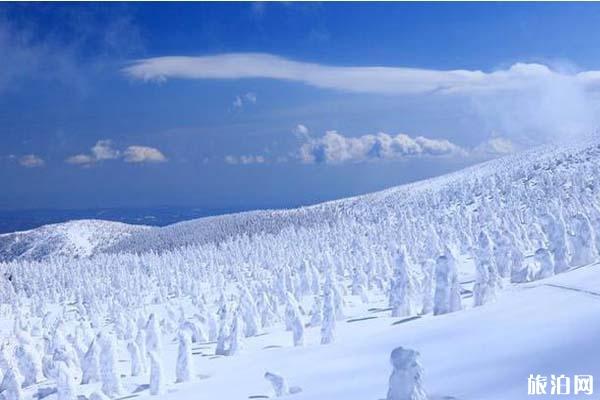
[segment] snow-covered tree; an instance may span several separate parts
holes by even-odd
[[[595,242],[595,236],[588,218],[583,213],[577,213],[571,217],[571,234],[570,238],[571,250],[571,265],[575,267],[592,263],[597,259],[597,254]]]
[[[460,286],[455,266],[447,255],[443,255],[438,257],[436,261],[435,282],[436,284],[434,296],[434,315],[439,315],[460,310],[462,306],[460,299]]]
[[[93,339],[89,346],[89,347],[83,358],[82,365],[81,364],[82,372],[82,378],[81,383],[86,384],[100,380],[100,369],[99,352],[99,348],[97,343],[95,339]]]
[[[389,387],[386,400],[427,400],[427,396],[423,384],[423,370],[419,361],[419,353],[414,350],[398,347],[392,351],[390,358],[393,370],[389,379]]]
[[[194,372],[193,360],[192,358],[191,341],[189,336],[187,332],[183,331],[178,334],[178,354],[176,366],[176,382],[186,382],[192,379]]]
[[[406,252],[404,249],[400,249],[395,257],[394,273],[391,285],[389,302],[392,309],[392,317],[398,317],[407,316],[416,314],[417,312],[415,301],[415,290],[411,272],[407,260]]]
[[[131,368],[130,372],[131,376],[138,376],[145,372],[145,365],[142,359],[140,351],[135,341],[131,341],[127,343],[127,348],[130,358]]]
[[[335,312],[335,307],[333,297],[333,291],[330,283],[326,285],[324,294],[323,303],[323,319],[321,325],[321,344],[328,344],[333,342],[335,338],[336,319]]]
[[[161,395],[164,391],[164,379],[162,365],[160,358],[155,352],[149,352],[148,355],[150,362],[150,377],[149,390],[151,395]]]
[[[322,313],[323,309],[323,305],[320,297],[318,296],[314,296],[313,307],[312,305],[310,316],[311,314],[310,325],[310,326],[315,327],[320,325],[322,321],[323,318]]]
[[[146,352],[160,352],[162,349],[162,335],[161,330],[156,316],[153,312],[149,317],[146,327]]]
[[[14,368],[9,368],[5,373],[0,388],[2,388],[2,394],[5,400],[19,400],[23,399],[23,395],[21,387],[22,379],[19,375]]]
[[[110,335],[106,333],[101,333],[99,336],[99,343],[100,349],[99,360],[100,376],[102,384],[102,391],[109,397],[116,397],[122,392],[120,375],[118,371],[117,359],[116,354],[114,338]]]
[[[538,271],[537,278],[540,279],[546,278],[555,275],[555,268],[553,259],[551,253],[545,248],[541,248],[536,250],[534,257],[538,267]]]
[[[77,392],[74,379],[70,368],[63,362],[58,362],[57,365],[58,374],[57,375],[57,400],[77,400]]]
[[[492,256],[492,244],[486,232],[482,231],[478,237],[477,248],[475,255],[475,261],[476,271],[475,284],[473,290],[473,306],[480,306],[496,298],[497,292],[500,287],[500,279],[501,279]]]
[[[23,378],[23,387],[28,387],[42,380],[43,375],[42,370],[42,363],[37,351],[33,345],[29,344],[21,344],[16,347],[15,352],[15,357],[17,361],[20,373]]]

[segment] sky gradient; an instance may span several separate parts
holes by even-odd
[[[544,142],[573,139],[596,132],[600,75],[600,54],[597,43],[600,9],[599,4],[535,3],[411,3],[405,4],[363,3],[211,3],[7,4],[0,7],[0,209],[184,206],[218,209],[278,208],[296,206],[373,191],[446,172]]]

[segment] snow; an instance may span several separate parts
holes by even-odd
[[[132,225],[116,222],[97,220],[79,220],[63,223],[47,225],[31,230],[6,234],[0,234],[0,261],[9,261],[15,259],[40,260],[47,259],[58,256],[79,257],[88,257],[136,232],[139,232],[149,228],[144,226]]]
[[[422,385],[430,400],[489,400],[526,399],[529,375],[600,375],[599,323],[600,300],[600,212],[600,144],[586,143],[569,148],[546,148],[481,165],[453,174],[368,195],[289,211],[262,211],[190,221],[164,228],[132,227],[100,221],[76,221],[1,237],[7,263],[0,263],[0,378],[7,376],[3,396],[11,398],[29,372],[22,399],[95,398],[154,398],[176,400],[199,398],[231,400],[282,397],[300,400],[379,400],[396,391],[413,390],[408,379]],[[390,353],[401,346],[407,362],[390,365]],[[101,378],[81,385],[82,369]],[[44,378],[37,376],[41,359]]]

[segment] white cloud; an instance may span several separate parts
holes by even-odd
[[[96,161],[92,156],[85,154],[79,154],[72,156],[68,157],[65,161],[70,164],[79,165],[88,165],[93,163]]]
[[[232,104],[234,108],[241,108],[243,106],[243,102],[241,97],[237,95]]]
[[[135,145],[133,146],[129,146],[124,152],[124,161],[130,163],[138,163],[151,162],[149,163],[164,162],[168,160],[159,149],[151,147]]]
[[[250,103],[251,104],[256,104],[257,102],[257,97],[255,93],[249,92],[248,93],[241,95],[237,95],[234,100],[232,104],[234,108],[239,109]]]
[[[504,137],[494,137],[490,139],[483,142],[477,146],[473,150],[473,154],[479,156],[486,157],[490,157],[500,156],[512,153],[516,151],[517,149],[516,145],[509,139]]]
[[[257,97],[255,93],[249,92],[245,94],[244,97],[246,101],[251,103],[256,104],[257,100]]]
[[[138,145],[133,145],[126,148],[123,152],[114,148],[110,140],[105,139],[97,141],[88,154],[79,154],[68,157],[65,161],[70,164],[84,166],[89,166],[95,163],[107,160],[120,159],[128,163],[161,162],[167,161],[167,159],[161,151],[156,148]]]
[[[306,126],[302,124],[298,124],[294,129],[293,132],[296,137],[300,139],[304,139],[308,138],[309,134],[309,130]]]
[[[107,160],[119,158],[120,152],[112,147],[112,141],[108,140],[100,140],[90,149],[94,159],[97,161]]]
[[[224,157],[224,161],[228,164],[234,165],[239,164],[247,165],[250,164],[262,164],[266,162],[266,158],[261,155],[242,155],[240,156],[228,155]]]
[[[517,63],[508,68],[489,72],[477,70],[437,70],[418,68],[372,66],[356,67],[332,66],[293,61],[276,55],[257,53],[231,53],[196,57],[178,56],[157,57],[138,60],[122,70],[125,74],[136,79],[162,81],[168,78],[193,79],[224,79],[265,78],[303,82],[312,86],[353,92],[395,94],[408,94],[474,92],[534,88],[558,79],[591,88],[600,88],[600,71],[587,71],[576,73],[565,73],[552,70],[546,65],[530,63]]]
[[[405,134],[391,135],[384,133],[373,135],[369,134],[354,138],[344,136],[335,131],[328,131],[323,137],[307,140],[300,148],[300,160],[305,163],[327,163],[338,164],[348,162],[356,162],[386,160],[394,160],[416,156],[446,156],[455,155],[462,156],[467,154],[467,151],[445,139],[431,139],[420,136],[413,138]]]
[[[34,154],[27,154],[29,155],[24,155],[19,158],[19,164],[24,167],[29,168],[34,168],[41,167],[45,165],[45,161],[41,158],[38,156]]]

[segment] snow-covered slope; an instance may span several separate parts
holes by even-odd
[[[210,359],[202,355],[210,354],[212,349],[201,346],[195,359],[197,372],[211,377],[189,385],[172,385],[171,392],[160,398],[171,400],[192,399],[200,392],[207,397],[231,400],[273,395],[271,387],[261,375],[266,371],[274,371],[285,377],[291,386],[301,386],[302,392],[288,398],[296,400],[369,400],[385,399],[391,367],[389,360],[391,350],[399,346],[418,349],[424,369],[425,388],[432,400],[518,400],[532,399],[528,392],[528,376],[539,374],[547,378],[547,395],[551,389],[551,375],[566,375],[572,380],[575,375],[600,376],[600,351],[596,343],[600,325],[597,316],[600,311],[600,265],[594,265],[551,278],[513,287],[505,291],[495,303],[441,316],[427,316],[416,319],[392,318],[372,305],[369,312],[356,298],[350,299],[348,318],[338,324],[336,343],[327,346],[319,345],[319,329],[308,328],[305,347],[291,347],[289,333],[281,331],[248,340],[240,357]],[[176,354],[173,344],[166,370],[173,374]],[[575,397],[571,386],[571,396],[557,396],[570,399],[590,398],[582,393]],[[552,399],[556,396],[538,396]]]
[[[288,395],[299,400],[377,400],[387,396],[390,352],[399,345],[418,351],[424,371],[424,389],[430,393],[429,400],[485,400],[526,399],[528,375],[546,375],[549,392],[551,375],[599,375],[596,339],[600,326],[595,317],[600,309],[600,143],[590,142],[575,146],[544,148],[479,165],[453,174],[368,195],[287,211],[266,211],[195,220],[163,228],[144,228],[111,242],[93,234],[95,246],[78,245],[91,257],[54,256],[35,263],[20,259],[0,264],[0,393],[6,399],[105,399],[100,391],[115,399],[149,397],[180,400],[198,397],[229,400],[270,398],[276,395],[263,376],[267,371],[282,375],[289,382]],[[406,386],[422,384],[418,363],[411,362],[398,370],[394,382]],[[388,395],[389,400],[407,398]]]
[[[59,256],[67,256],[75,258],[90,256],[135,233],[146,229],[146,227],[101,220],[79,220],[47,225],[32,230],[0,235],[0,261],[6,261],[17,259],[39,260]]]
[[[600,155],[600,138],[576,144],[540,147],[483,163],[449,174],[368,194],[290,210],[263,210],[198,219],[177,223],[169,226],[142,231],[117,242],[106,251],[115,252],[131,251],[135,252],[158,251],[205,243],[217,243],[230,237],[259,234],[276,234],[288,228],[308,228],[318,225],[334,225],[347,218],[371,225],[386,223],[397,213],[412,207],[418,207],[427,211],[433,205],[440,208],[436,212],[438,218],[443,219],[448,215],[465,208],[481,199],[494,196],[498,202],[504,203],[508,194],[521,198],[536,196],[536,187],[548,179],[561,180],[563,184],[571,184],[568,180],[576,171],[597,168],[597,160]],[[589,182],[592,189],[598,188],[592,175],[574,177],[579,180]]]

